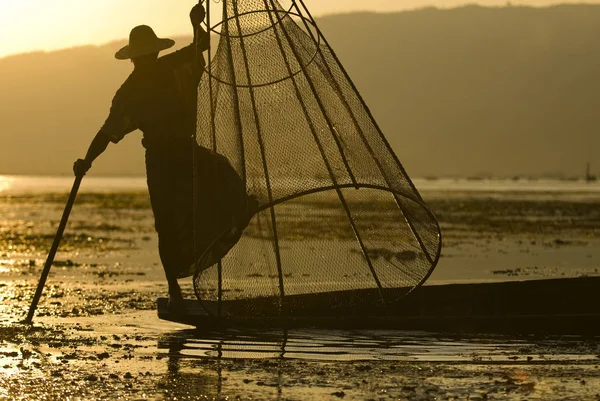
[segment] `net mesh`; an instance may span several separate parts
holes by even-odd
[[[441,233],[436,219],[426,206],[381,132],[364,102],[302,1],[292,1],[284,7],[275,0],[223,0],[223,17],[221,23],[209,27],[212,34],[220,35],[218,47],[211,53],[199,86],[197,130],[197,143],[224,156],[246,184],[247,193],[258,200],[259,207],[239,241],[218,264],[203,251],[198,260],[194,282],[197,297],[210,313],[225,316],[318,315],[366,310],[375,305],[389,305],[422,283],[434,269],[441,251]],[[200,223],[195,231],[204,229]]]

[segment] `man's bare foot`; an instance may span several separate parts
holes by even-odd
[[[177,314],[183,314],[186,312],[185,303],[181,293],[179,293],[178,296],[174,296],[170,295],[168,301],[167,308],[170,313]]]
[[[169,280],[169,294],[168,309],[170,313],[176,313],[180,314],[185,313],[185,309],[184,300],[180,287],[177,280]]]

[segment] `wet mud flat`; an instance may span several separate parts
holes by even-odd
[[[33,327],[19,325],[27,310],[67,196],[63,194],[0,196],[0,399],[329,399],[373,400],[388,399],[482,399],[600,400],[600,338],[486,336],[454,337],[441,334],[374,331],[345,331],[235,332],[188,331],[185,327],[157,320],[155,298],[166,295],[166,287],[159,261],[149,202],[144,191],[109,194],[81,194],[76,205]],[[432,283],[520,280],[534,278],[597,276],[599,267],[600,199],[588,194],[424,193],[424,198],[440,219],[446,244]],[[303,241],[305,227],[299,222],[295,237]],[[190,283],[185,283],[186,296],[194,297]]]
[[[7,399],[178,399],[186,400],[267,399],[297,400],[316,399],[385,400],[389,399],[426,400],[488,399],[595,400],[600,396],[600,350],[595,339],[552,339],[492,337],[452,337],[431,333],[374,332],[362,331],[297,331],[269,333],[185,331],[173,326],[154,327],[126,321],[152,320],[151,316],[139,313],[134,316],[123,316],[109,325],[90,319],[83,319],[81,323],[48,321],[33,328],[2,327],[0,397]]]

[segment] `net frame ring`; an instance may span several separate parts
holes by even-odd
[[[299,18],[314,29],[315,35],[310,35],[317,38],[316,44],[311,36],[311,40],[315,45],[314,53],[305,64],[298,63],[299,69],[294,73],[275,80],[263,83],[243,84],[229,82],[215,75],[209,67],[210,62],[202,66],[202,71],[217,82],[235,88],[258,88],[275,85],[294,78],[304,72],[309,66],[313,64],[319,54],[322,43],[322,39],[319,29],[313,20],[301,14],[291,11],[295,3],[292,3],[292,6],[287,10],[266,9],[249,11],[234,15],[227,18],[207,29],[209,33],[211,32],[217,34],[222,38],[237,39],[243,39],[262,34],[271,30],[275,31],[276,27],[282,23],[287,16],[294,16]],[[258,13],[277,14],[282,14],[281,18],[277,18],[276,22],[266,28],[259,31],[241,35],[232,35],[226,34],[216,28],[245,15],[258,14]],[[215,56],[219,54],[220,45],[216,53],[210,59],[214,61]]]
[[[281,21],[286,17],[290,15],[298,16],[303,19],[309,19],[291,10],[296,6],[295,0],[292,0],[292,3],[288,10],[282,9],[283,10],[273,9],[264,9],[247,11],[233,15],[225,19],[223,19],[218,23],[209,28],[205,19],[204,23],[206,28],[209,33],[212,32],[222,37],[237,38],[246,38],[263,33],[280,24]],[[228,22],[237,18],[248,15],[260,13],[266,13],[264,12],[272,13],[270,12],[281,13],[284,15],[276,23],[258,31],[249,34],[241,35],[227,35],[221,32],[222,30],[217,31],[216,28],[223,26]],[[212,0],[216,2],[220,0]],[[225,2],[223,7],[226,7]],[[316,27],[313,23],[312,25]]]
[[[400,298],[404,298],[423,285],[431,275],[435,269],[441,257],[443,238],[443,234],[440,225],[433,212],[423,200],[401,191],[396,190],[383,186],[363,183],[358,185],[359,189],[364,189],[387,193],[403,198],[420,207],[434,224],[435,228],[434,230],[437,234],[437,246],[433,255],[425,256],[430,262],[429,269],[418,282],[414,284],[410,290],[400,296]],[[193,286],[196,297],[204,310],[212,317],[216,317],[235,316],[235,314],[222,309],[223,315],[219,315],[213,308],[209,307],[207,303],[213,303],[218,305],[219,302],[228,302],[225,300],[218,301],[218,299],[210,300],[203,296],[202,292],[206,293],[206,289],[202,290],[198,285],[199,279],[203,274],[218,264],[205,265],[210,258],[211,252],[214,246],[219,241],[220,235],[213,242],[205,251],[195,266],[195,271],[193,277]],[[338,189],[355,189],[356,187],[352,184],[342,185],[317,188],[280,199],[272,204],[262,205],[255,215],[252,219],[253,220],[262,212],[268,209],[272,206],[276,206],[298,198],[332,190]],[[424,255],[426,251],[422,249]],[[273,296],[274,299],[279,296]]]

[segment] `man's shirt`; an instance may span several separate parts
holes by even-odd
[[[196,44],[194,43],[178,51],[159,58],[154,65],[135,69],[117,92],[113,100],[109,115],[101,130],[114,143],[119,142],[124,136],[137,129],[143,132],[143,145],[147,148],[159,147],[168,140],[190,138],[195,132],[197,109],[197,88],[204,66],[204,60],[201,54],[196,57]]]

